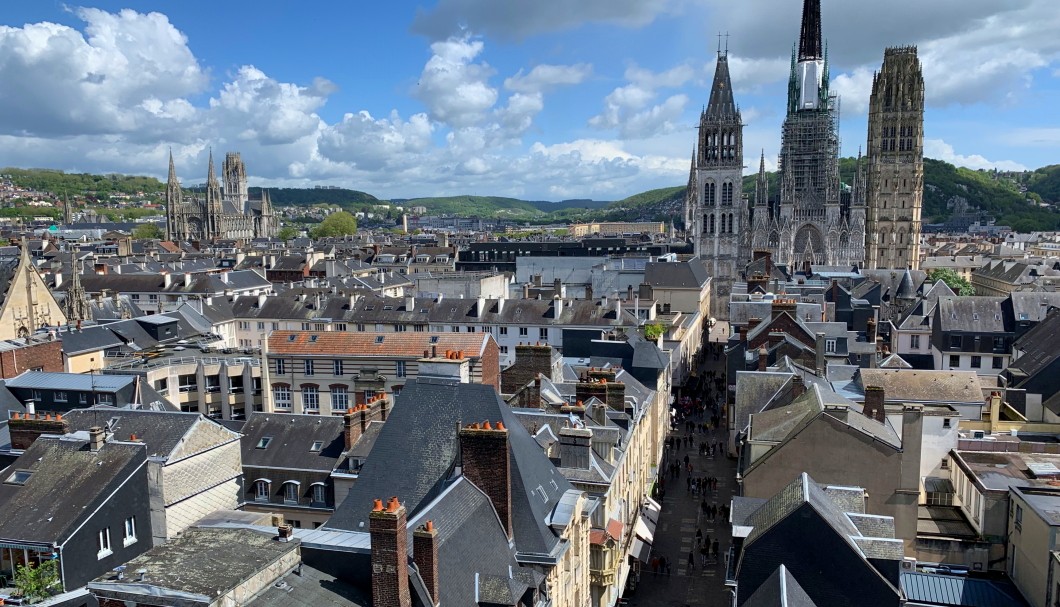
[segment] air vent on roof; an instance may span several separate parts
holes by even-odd
[[[380,344],[384,342],[385,336],[381,335],[380,335],[375,338],[375,344]]]
[[[979,317],[978,313],[973,313],[973,320],[979,321]]]
[[[384,305],[383,308],[384,311],[389,311],[393,310],[393,306],[391,305]]]
[[[288,341],[291,342],[292,342],[296,341],[297,337],[296,335],[289,335],[288,337]]]
[[[366,305],[365,308],[366,311],[372,311],[374,310],[374,306],[372,305]]]
[[[319,336],[314,334],[310,336],[309,341],[312,343],[317,341]]]

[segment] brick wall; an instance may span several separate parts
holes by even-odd
[[[46,413],[38,413],[31,417],[27,414],[22,414],[17,418],[13,418],[8,421],[9,431],[11,438],[11,445],[13,449],[27,449],[41,434],[65,434],[70,430],[68,422],[61,419],[61,415],[54,415]]]
[[[497,391],[501,391],[501,373],[499,359],[499,346],[495,340],[489,339],[483,351],[479,362],[481,370],[481,382],[486,385],[492,385]]]
[[[546,344],[520,344],[515,347],[515,364],[502,372],[501,392],[505,394],[511,394],[534,379],[539,372],[547,378],[552,378],[552,347]]]
[[[438,570],[437,533],[431,520],[414,531],[413,546],[413,558],[421,577],[430,593],[432,601],[436,606],[439,602],[439,592],[440,582]]]
[[[48,372],[64,372],[64,366],[60,340],[32,344],[19,348],[0,352],[0,378],[5,379],[12,378],[28,370],[39,369]]]
[[[483,426],[472,424],[461,429],[459,434],[461,457],[462,474],[489,497],[510,539],[512,536],[511,474],[508,442],[508,431],[499,422],[497,427],[490,427],[487,422]]]
[[[396,497],[383,509],[381,502],[377,502],[376,508],[370,514],[369,520],[370,524],[372,580],[372,595],[374,607],[411,607],[411,597],[408,580],[407,559],[407,520],[405,507],[397,503]]]

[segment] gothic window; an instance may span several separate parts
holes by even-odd
[[[715,226],[715,215],[711,213],[710,218],[710,228],[709,233],[714,234],[716,233]]]
[[[708,234],[706,233],[710,233],[709,230],[709,220],[708,216],[705,215],[703,219],[703,233]]]
[[[731,233],[734,231],[733,228],[733,215],[731,212],[728,217],[728,232]]]
[[[706,206],[714,206],[716,202],[716,184],[712,181],[708,181],[705,185],[705,194],[704,198]]]
[[[722,205],[733,205],[733,184],[730,182],[725,182],[722,187]]]

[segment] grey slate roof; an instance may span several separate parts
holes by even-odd
[[[249,415],[241,431],[243,435],[241,441],[242,463],[245,467],[268,468],[307,469],[329,472],[334,469],[345,448],[344,419],[339,416],[308,415],[254,412]],[[315,441],[323,442],[322,450],[316,452],[309,451]],[[258,448],[258,444],[265,437],[272,437],[266,448]]]
[[[1013,584],[991,580],[961,576],[953,576],[916,572],[906,572],[901,574],[901,586],[910,604],[970,607],[1023,607],[1027,604]]]
[[[503,421],[509,432],[512,485],[512,518],[516,545],[520,553],[551,554],[559,540],[546,523],[547,516],[570,485],[543,453],[535,440],[529,435],[511,410],[491,386],[419,378],[405,385],[349,495],[326,524],[327,528],[359,530],[366,524],[374,499],[396,495],[414,515],[440,493],[458,462],[457,424],[478,421]]]
[[[217,423],[198,413],[148,411],[104,406],[98,406],[89,408],[72,410],[64,414],[64,419],[70,423],[71,431],[85,431],[94,426],[107,428],[117,440],[127,440],[131,434],[136,434],[137,440],[147,445],[148,455],[152,457],[165,457],[172,453],[186,438],[198,422],[213,425]],[[229,430],[230,440],[238,440],[238,434]]]
[[[6,513],[0,519],[0,538],[46,543],[66,540],[87,513],[94,512],[120,484],[126,481],[146,460],[145,445],[133,443],[108,442],[97,453],[87,449],[87,438],[43,436],[34,441],[21,457],[5,471],[28,470],[34,472],[23,486],[0,482],[0,511]]]
[[[791,573],[785,566],[781,565],[743,604],[743,607],[818,607],[806,593]]]
[[[685,262],[654,262],[645,264],[644,282],[653,287],[658,288],[702,289],[710,279],[709,275],[702,260],[697,257]]]
[[[1004,297],[957,296],[939,298],[936,310],[940,330],[983,334],[1011,332],[1011,317],[1004,312],[1003,305],[1006,300]]]
[[[261,595],[247,603],[245,607],[372,607],[371,592],[363,592],[355,586],[309,565],[302,565],[301,576],[291,572],[282,578],[283,585],[273,584]]]
[[[1025,352],[1022,356],[1010,365],[1010,370],[1015,370],[1028,377],[1032,377],[1048,367],[1060,356],[1060,350],[1057,346],[1060,342],[1060,312],[1055,312],[1027,332],[1014,344],[1014,348]]]

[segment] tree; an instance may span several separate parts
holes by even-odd
[[[644,337],[650,341],[656,342],[666,331],[668,329],[661,323],[650,323],[643,326]]]
[[[355,217],[348,212],[341,211],[330,215],[321,222],[312,232],[313,238],[331,237],[335,237],[355,234],[357,230],[357,222]]]
[[[15,579],[15,585],[23,597],[30,603],[45,599],[52,594],[52,589],[59,584],[57,565],[57,560],[48,560],[42,562],[39,566],[35,567],[31,564],[20,565],[16,570]]]
[[[162,230],[154,223],[144,223],[135,228],[132,234],[133,238],[138,240],[143,239],[160,239],[164,237]]]
[[[932,269],[928,274],[928,280],[932,283],[942,280],[955,294],[963,296],[970,295],[974,295],[975,291],[970,282],[957,274],[954,270],[946,268]]]
[[[286,242],[294,238],[298,237],[300,231],[292,226],[283,226],[277,233],[277,238],[285,242]]]

